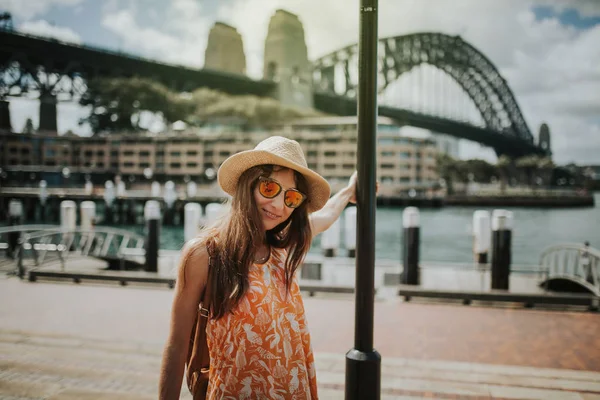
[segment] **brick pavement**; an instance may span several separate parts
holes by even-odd
[[[600,314],[585,312],[566,312],[550,310],[433,304],[403,303],[399,300],[377,302],[375,309],[374,346],[384,356],[436,360],[449,360],[467,362],[528,366],[544,368],[563,368],[581,370],[600,371]],[[305,302],[315,348],[333,352],[347,351],[353,342],[354,318],[354,303],[348,300],[330,299],[326,300],[308,299]]]
[[[594,333],[600,332],[600,315],[588,313],[404,303],[398,299],[376,302],[375,344],[382,357],[382,399],[446,398],[529,398],[600,399],[600,373],[584,371],[600,371],[600,344]],[[161,348],[166,338],[172,293],[169,289],[22,282],[14,279],[0,279],[0,398],[58,400],[120,398],[132,400],[154,398]],[[345,362],[344,353],[352,347],[354,304],[351,297],[304,298],[317,359],[321,399],[343,399]]]

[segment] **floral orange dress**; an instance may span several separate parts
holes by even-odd
[[[269,260],[263,264],[253,264],[249,273],[249,289],[234,311],[217,320],[210,319],[207,325],[207,340],[211,361],[209,384],[207,399],[318,399],[315,365],[305,316],[304,307],[296,277],[295,276],[286,299],[284,267],[287,252],[283,249],[272,248]]]

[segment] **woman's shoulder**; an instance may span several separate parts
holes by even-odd
[[[207,264],[210,256],[213,239],[208,236],[199,236],[189,240],[184,245],[181,253],[182,265],[190,264],[194,265],[201,264]]]

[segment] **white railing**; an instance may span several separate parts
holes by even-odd
[[[563,279],[571,281],[578,284],[597,296],[600,296],[600,251],[586,245],[576,244],[560,244],[549,247],[541,253],[540,258],[541,272],[544,282],[548,282],[555,279]]]

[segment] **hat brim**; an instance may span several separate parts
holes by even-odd
[[[223,191],[234,196],[239,178],[247,169],[260,165],[272,164],[292,169],[300,173],[306,178],[308,185],[307,202],[308,200],[308,211],[313,212],[322,208],[329,199],[331,191],[329,183],[320,175],[305,166],[292,162],[285,158],[276,155],[268,151],[262,150],[247,150],[233,155],[226,159],[222,164],[218,171],[218,182]]]

